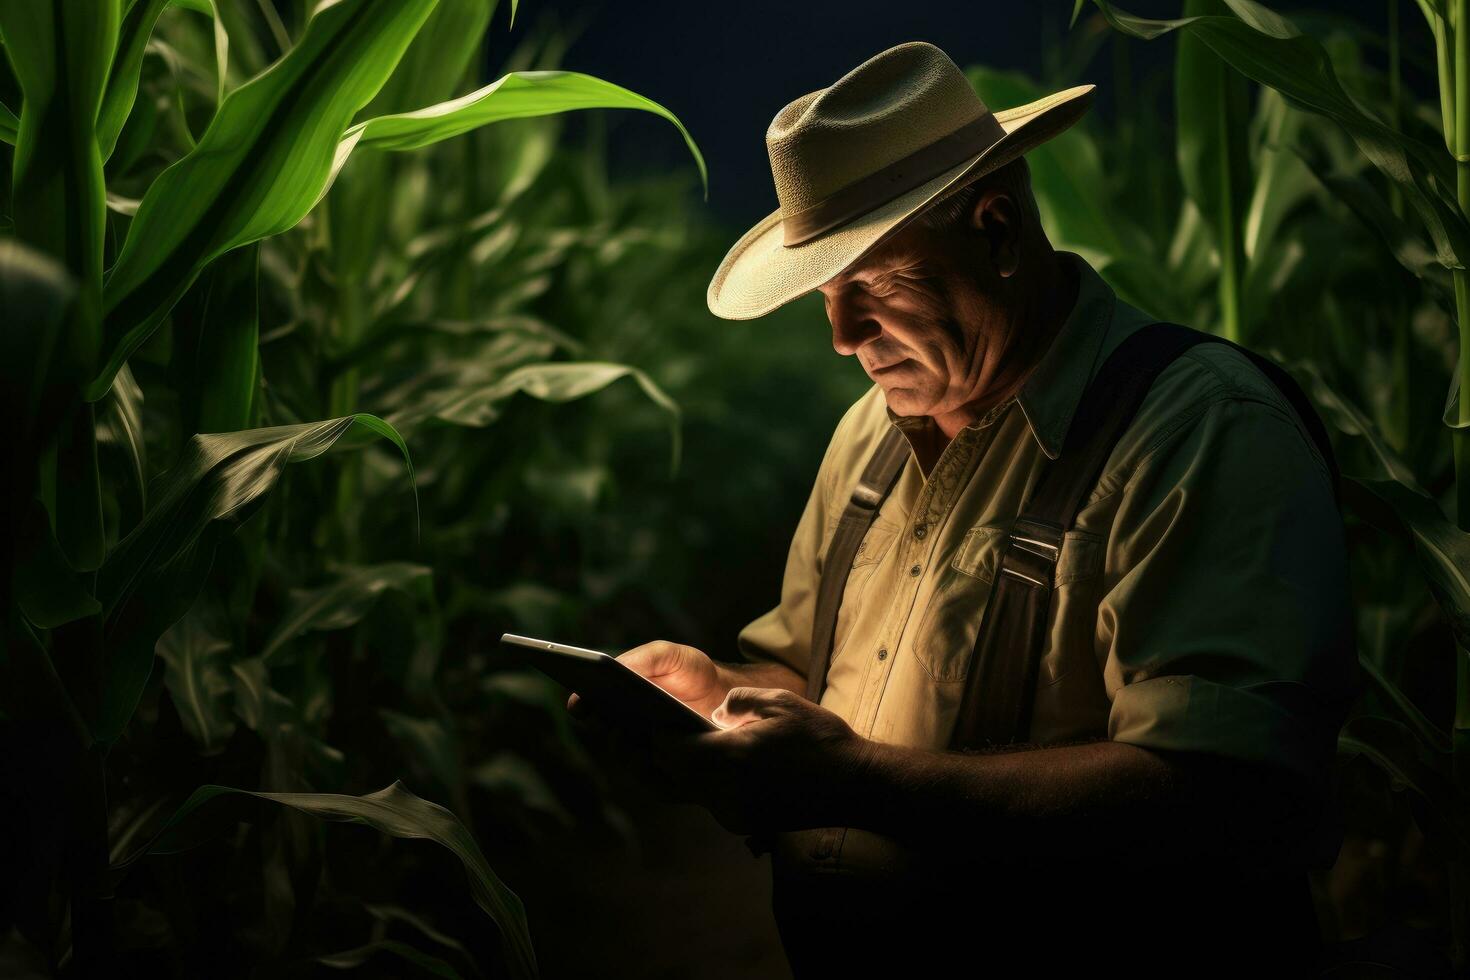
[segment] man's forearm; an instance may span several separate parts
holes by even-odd
[[[1260,773],[1196,756],[1168,756],[1128,743],[1098,741],[1079,744],[983,754],[941,753],[866,741],[852,777],[833,788],[833,824],[857,827],[920,843],[933,839],[976,848],[973,859],[1025,861],[1037,856],[1065,860],[1128,855],[1132,859],[1176,862],[1186,856],[1244,852],[1269,860],[1272,844],[1290,849],[1290,842],[1281,840],[1305,829],[1300,809],[1288,823],[1283,815],[1290,806],[1280,783],[1264,784]]]

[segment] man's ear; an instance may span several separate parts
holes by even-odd
[[[969,222],[987,244],[990,259],[996,273],[1004,279],[1013,276],[1019,268],[1021,261],[1024,217],[1021,210],[1007,191],[993,187],[981,193],[974,206]]]

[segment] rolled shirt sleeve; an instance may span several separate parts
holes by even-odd
[[[1317,786],[1327,776],[1336,737],[1357,681],[1345,540],[1327,472],[1316,449],[1284,408],[1257,400],[1226,397],[1214,402],[1170,433],[1141,459],[1123,489],[1108,546],[1105,593],[1099,604],[1096,640],[1111,706],[1108,721],[1109,738],[1150,748],[1206,753],[1287,770]]]

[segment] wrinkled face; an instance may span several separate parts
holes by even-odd
[[[835,351],[856,356],[868,376],[883,388],[888,406],[899,416],[944,416],[982,397],[997,376],[1009,333],[1010,282],[997,271],[984,237],[911,224],[857,263],[818,288],[825,298]]]

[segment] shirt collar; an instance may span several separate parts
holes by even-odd
[[[1118,302],[1113,291],[1084,258],[1072,252],[1058,251],[1058,257],[1073,264],[1078,274],[1078,294],[1072,309],[1047,350],[1015,398],[1039,446],[1049,459],[1057,459],[1079,401],[1097,366]],[[903,428],[932,425],[930,417],[915,419],[897,415],[888,407],[888,419]],[[980,428],[993,422],[1011,403],[1006,402],[967,428]]]

